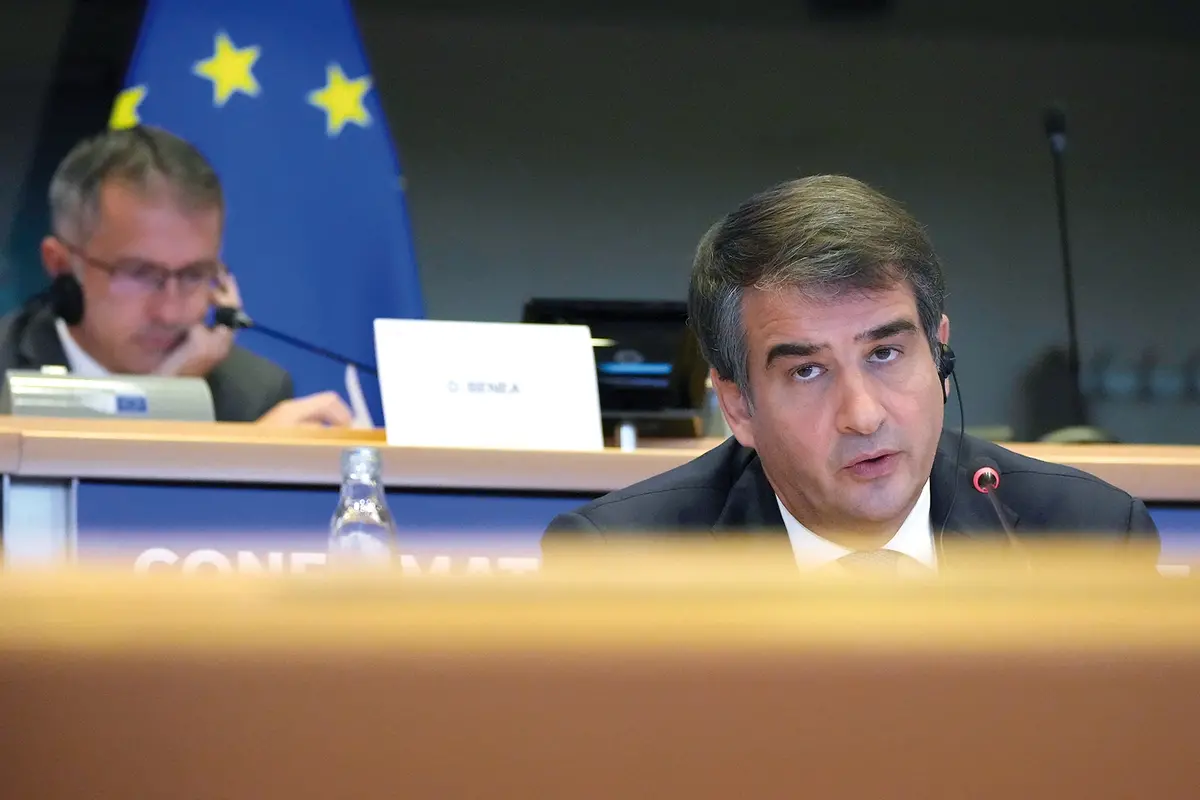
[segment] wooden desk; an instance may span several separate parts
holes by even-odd
[[[538,563],[540,534],[552,518],[597,496],[679,466],[720,443],[716,440],[653,442],[636,451],[561,452],[386,447],[382,431],[267,429],[252,425],[7,418],[0,420],[0,470],[5,474],[4,553],[26,563],[78,555],[89,558],[118,544],[126,563],[140,565],[142,556],[186,565],[190,554],[211,564],[236,563],[239,553],[250,551],[259,562],[290,558],[319,563],[340,477],[340,455],[346,446],[371,445],[382,447],[385,481],[399,523],[422,563],[480,558],[490,563],[501,551],[516,564]],[[1037,458],[1079,467],[1140,497],[1153,507],[1200,503],[1200,447],[1017,444],[1012,449]],[[1171,544],[1164,535],[1164,565],[1189,564],[1200,556],[1200,510],[1162,508],[1159,513],[1177,515]],[[287,537],[260,537],[268,527],[289,532]]]
[[[720,440],[647,441],[639,451],[566,452],[386,447],[383,432],[312,429],[272,430],[253,425],[0,418],[0,467],[6,474],[42,477],[82,477],[104,479],[175,480],[323,485],[338,483],[342,448],[365,444],[384,447],[384,473],[388,486],[531,491],[601,493],[617,489],[680,465],[719,444]],[[1149,502],[1200,503],[1200,446],[1144,445],[1056,445],[1031,443],[1005,445],[1028,456],[1083,469]]]

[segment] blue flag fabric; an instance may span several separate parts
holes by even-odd
[[[378,317],[424,317],[424,308],[405,202],[401,169],[370,74],[348,0],[150,0],[124,89],[115,101],[110,126],[157,125],[191,141],[213,162],[223,184],[228,209],[222,257],[238,281],[247,312],[255,321],[365,363],[374,364],[373,320]],[[298,395],[344,387],[344,368],[249,330],[238,333],[238,342],[291,371]],[[384,424],[376,380],[363,374],[362,383],[375,424]]]

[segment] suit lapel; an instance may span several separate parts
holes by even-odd
[[[765,474],[760,460],[754,451],[744,450],[738,455],[745,459],[729,493],[725,504],[712,529],[714,540],[722,549],[720,553],[723,562],[733,568],[741,558],[750,559],[746,563],[761,576],[766,568],[783,569],[783,574],[790,575],[796,570],[796,562],[774,491]]]
[[[743,450],[744,465],[729,492],[726,503],[713,526],[714,537],[726,538],[750,535],[785,536],[786,532],[774,491],[767,478],[755,451]]]
[[[55,327],[55,317],[52,310],[47,306],[37,308],[31,311],[17,346],[17,350],[21,367],[37,369],[50,365],[70,366]]]

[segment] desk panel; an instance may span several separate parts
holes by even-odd
[[[142,570],[168,567],[192,570],[270,569],[277,571],[302,571],[323,565],[328,524],[337,500],[337,487],[84,481],[77,486],[77,556],[84,563],[110,559]],[[536,568],[542,531],[555,515],[586,503],[590,494],[388,490],[388,501],[397,521],[405,567],[411,571],[487,569],[498,571],[523,571]],[[1200,504],[1150,505],[1150,511],[1163,536],[1162,565],[1200,564]]]
[[[1162,554],[1159,564],[1168,565],[1190,565],[1195,569],[1200,570],[1200,504],[1148,504],[1148,508],[1162,539]]]

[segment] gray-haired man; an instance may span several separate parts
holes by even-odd
[[[83,295],[83,318],[64,321],[43,297],[0,320],[0,370],[61,365],[80,375],[141,374],[204,376],[212,391],[217,420],[284,425],[349,425],[350,411],[333,391],[294,400],[291,377],[280,367],[233,344],[233,331],[224,326],[208,327],[203,323],[211,305],[242,306],[235,281],[220,260],[225,207],[219,178],[202,154],[186,141],[161,129],[143,127],[102,133],[75,146],[59,166],[49,188],[53,232],[42,241],[42,264],[52,278],[67,275],[76,279]]]

